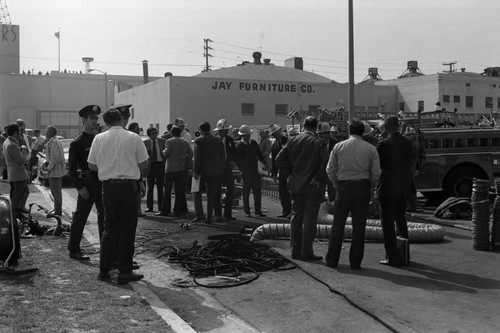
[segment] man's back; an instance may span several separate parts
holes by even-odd
[[[212,175],[220,175],[223,173],[224,161],[224,147],[221,140],[210,134],[204,135],[195,139],[195,159],[194,172],[195,174]]]
[[[166,141],[165,151],[166,161],[166,172],[184,171],[188,168],[190,163],[191,163],[190,159],[192,159],[193,153],[189,143],[179,137],[174,136]]]
[[[413,156],[412,142],[398,132],[394,132],[385,139],[378,143],[377,148],[380,158],[380,163],[382,171],[381,178],[381,184],[380,191],[381,195],[397,192],[406,187],[410,176],[410,169]]]

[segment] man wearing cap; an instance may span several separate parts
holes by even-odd
[[[287,168],[279,169],[276,162],[276,158],[281,149],[286,145],[287,141],[287,137],[283,134],[282,130],[279,125],[275,124],[270,124],[269,131],[270,135],[274,137],[274,141],[271,148],[271,175],[274,179],[278,181],[279,197],[282,208],[282,213],[277,217],[288,217],[291,213],[291,197],[287,187],[288,172]]]
[[[261,177],[258,172],[258,165],[257,161],[261,161],[265,166],[266,162],[257,142],[250,138],[252,131],[248,125],[242,125],[240,128],[238,133],[241,137],[241,141],[237,144],[236,149],[238,158],[237,160],[238,166],[242,173],[243,187],[242,192],[245,216],[251,217],[249,201],[250,191],[253,191],[255,214],[262,217],[266,216],[261,209]]]
[[[89,260],[90,257],[82,255],[80,245],[84,228],[93,205],[95,205],[97,212],[97,222],[99,235],[99,239],[102,240],[104,214],[104,210],[102,202],[102,185],[98,178],[97,172],[90,170],[87,161],[91,145],[94,139],[94,134],[99,125],[98,121],[101,108],[96,105],[88,105],[79,110],[79,116],[81,117],[83,125],[83,132],[76,139],[71,142],[69,149],[69,174],[75,187],[78,191],[77,204],[75,212],[72,221],[68,246],[71,258],[78,260]]]
[[[378,142],[378,139],[372,134],[374,131],[374,130],[367,122],[363,121],[364,129],[363,135],[362,136],[363,140],[373,145],[374,146],[376,146]]]
[[[412,143],[409,139],[403,136],[399,131],[399,126],[398,117],[394,116],[390,116],[384,119],[384,126],[388,137],[377,144],[377,150],[380,157],[380,165],[382,172],[379,183],[377,187],[377,194],[380,205],[380,218],[382,226],[384,239],[384,245],[387,259],[380,262],[381,264],[393,266],[400,266],[404,263],[396,244],[396,235],[395,224],[396,224],[398,236],[408,239],[408,230],[405,216],[410,180],[410,169],[415,156]]]
[[[104,229],[101,243],[99,280],[106,281],[110,279],[109,271],[112,267],[116,241],[118,249],[118,283],[121,284],[142,279],[144,275],[133,273],[133,262],[135,235],[138,218],[137,213],[137,194],[139,190],[143,196],[145,189],[141,177],[141,170],[147,169],[149,157],[146,148],[139,135],[124,129],[124,120],[120,112],[115,109],[108,109],[102,116],[109,129],[105,132],[97,135],[93,140],[88,159],[89,169],[98,172],[98,176],[102,183],[103,202],[105,215]]]
[[[313,243],[316,231],[316,224],[321,200],[324,195],[325,182],[324,171],[327,161],[327,152],[325,143],[316,136],[318,122],[315,117],[309,116],[304,121],[304,132],[289,139],[287,143],[276,157],[277,166],[281,169],[287,168],[290,173],[288,180],[288,188],[291,193],[292,200],[291,231],[292,258],[307,261],[321,260],[322,258],[314,254]]]
[[[217,123],[217,127],[213,130],[217,133],[214,135],[222,141],[224,148],[224,163],[222,179],[222,186],[226,188],[223,217],[228,220],[237,220],[232,214],[232,208],[234,196],[234,184],[233,163],[236,163],[236,145],[232,136],[228,135],[229,131],[232,127],[226,119],[220,119]],[[217,198],[215,209],[216,213],[221,210],[220,204],[221,206],[222,187],[219,187],[217,193]]]
[[[220,140],[210,133],[210,124],[204,121],[199,127],[201,136],[195,139],[194,144],[194,158],[193,175],[194,179],[200,179],[200,191],[193,193],[194,199],[196,217],[203,216],[203,210],[201,196],[202,190],[206,188],[207,198],[207,214],[205,223],[211,223],[215,207],[216,209],[215,214],[216,220],[220,221],[222,218],[221,206],[216,204],[217,198],[217,194],[221,186],[221,181],[224,169],[224,146],[221,140]]]
[[[156,185],[157,189],[158,205],[158,210],[160,211],[162,206],[164,186],[165,168],[165,158],[162,153],[165,148],[166,140],[158,137],[158,130],[153,127],[149,127],[146,132],[148,137],[144,142],[149,155],[149,166],[147,172],[147,208],[146,212],[154,212],[153,205],[153,196],[154,186]]]
[[[365,128],[364,123],[357,119],[352,119],[349,124],[349,138],[336,144],[331,152],[326,171],[329,178],[337,190],[336,199],[334,205],[334,219],[329,239],[328,251],[325,257],[326,264],[333,268],[337,267],[342,247],[346,220],[350,212],[352,218],[352,237],[349,258],[350,267],[354,270],[360,269],[364,254],[366,221],[368,216],[370,199],[377,181],[380,175],[380,166],[378,153],[375,147],[362,139]]]

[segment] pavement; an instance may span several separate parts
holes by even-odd
[[[430,210],[407,216],[411,221],[441,224],[446,230],[444,242],[411,244],[411,264],[403,269],[380,265],[379,261],[384,258],[383,243],[367,241],[361,270],[351,271],[348,262],[349,243],[345,242],[338,269],[326,267],[323,262],[308,262],[294,261],[299,267],[293,270],[264,272],[255,282],[232,288],[212,289],[196,286],[186,270],[157,255],[164,246],[188,246],[195,241],[205,243],[209,235],[239,233],[242,227],[287,221],[275,217],[281,213],[279,202],[264,196],[263,206],[268,218],[246,218],[239,206],[234,209],[237,222],[222,222],[209,225],[191,223],[192,213],[183,218],[161,218],[150,215],[139,219],[136,244],[136,259],[141,265],[139,272],[145,275],[145,280],[129,283],[131,289],[146,300],[153,311],[165,321],[165,331],[182,332],[486,332],[500,332],[498,301],[500,297],[500,277],[499,252],[472,250],[471,221],[450,221],[433,219]],[[95,213],[91,213],[84,235],[92,247],[99,248]],[[63,204],[67,224],[76,205],[76,192],[72,189],[64,189]],[[38,185],[39,192],[31,193],[28,202],[36,202],[51,208],[48,190]],[[264,240],[285,257],[290,258],[289,240]],[[324,256],[328,247],[326,240],[317,240],[314,245],[315,254]],[[98,263],[98,254],[94,254],[90,261]],[[181,223],[189,223],[188,229],[181,229]],[[189,210],[192,212],[192,200],[188,199]]]

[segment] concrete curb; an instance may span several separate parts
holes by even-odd
[[[149,288],[144,283],[138,282],[131,282],[129,284],[135,292],[136,292],[147,301],[150,306],[165,322],[175,333],[192,333],[196,332],[193,328],[173,311]],[[84,236],[95,250],[100,250],[100,245],[97,224],[97,215],[91,211],[88,221],[84,230]],[[76,200],[74,199],[63,190],[63,212],[66,217],[71,220],[73,212],[68,210],[67,207],[76,207]],[[46,203],[51,204],[50,191],[40,185],[34,184],[40,191]]]

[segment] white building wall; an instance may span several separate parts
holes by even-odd
[[[159,123],[159,127],[162,132],[168,123],[173,121],[176,117],[181,117],[188,123],[188,127],[194,132],[202,122],[207,121],[214,127],[218,119],[225,118],[234,126],[238,126],[242,124],[255,125],[262,125],[276,123],[283,126],[291,122],[283,115],[276,115],[276,104],[288,104],[288,112],[292,110],[308,110],[309,105],[318,105],[323,108],[329,109],[336,108],[338,100],[347,101],[347,85],[340,84],[310,83],[207,78],[197,77],[170,77],[139,87],[115,95],[117,103],[129,103],[133,105],[135,111],[134,118],[130,121],[137,121],[145,129],[151,124]],[[396,88],[392,87],[356,86],[356,105],[365,110],[376,108],[380,111],[395,109]],[[241,103],[252,103],[256,106],[254,115],[242,115]]]

